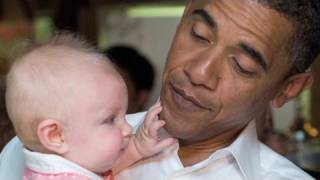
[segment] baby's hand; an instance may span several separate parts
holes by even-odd
[[[147,114],[143,124],[135,135],[132,135],[128,146],[124,153],[113,166],[113,172],[116,174],[125,169],[134,163],[143,158],[151,156],[172,145],[178,141],[173,138],[166,138],[161,140],[158,134],[159,129],[164,126],[165,122],[162,120],[158,120],[158,115],[162,109],[160,102],[151,107]]]
[[[164,121],[158,119],[158,115],[161,111],[163,107],[159,104],[161,103],[157,103],[151,107],[147,113],[143,124],[139,129],[135,136],[133,137],[133,141],[138,152],[142,157],[148,157],[160,152],[162,150],[176,143],[178,141],[174,138],[166,138],[161,140],[158,133],[159,129],[165,125]]]

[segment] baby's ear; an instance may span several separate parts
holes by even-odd
[[[61,122],[57,121],[58,120],[46,119],[48,120],[44,120],[38,125],[37,134],[40,141],[43,146],[50,151],[54,152],[58,154],[64,154],[68,151],[68,147],[67,144],[63,135],[62,126]]]

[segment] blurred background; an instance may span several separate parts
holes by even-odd
[[[94,44],[116,64],[128,85],[131,103],[128,112],[133,113],[146,109],[158,99],[161,85],[161,75],[174,33],[184,9],[185,0],[158,1],[154,0],[80,0],[76,1],[60,0],[0,0],[0,99],[0,149],[14,136],[14,132],[6,114],[3,97],[5,89],[3,80],[10,64],[10,57],[15,54],[15,49],[33,42],[45,42],[58,31],[65,30],[78,33]],[[314,85],[300,96],[280,109],[268,109],[262,117],[265,121],[261,126],[259,133],[260,139],[276,151],[286,156],[295,163],[316,177],[319,177],[320,167],[320,74],[320,61],[318,61],[312,70],[316,77]]]

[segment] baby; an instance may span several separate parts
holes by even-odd
[[[126,87],[124,81],[104,56],[98,53],[83,41],[70,35],[63,34],[56,37],[47,43],[29,50],[15,60],[8,74],[7,80],[6,103],[9,116],[15,128],[16,133],[25,146],[24,152],[26,161],[24,180],[31,179],[36,180],[49,179],[53,180],[74,179],[112,179],[111,168],[116,173],[142,158],[153,155],[176,142],[174,138],[159,139],[158,130],[164,125],[164,121],[157,119],[157,114],[161,111],[161,107],[158,103],[150,109],[142,126],[137,134],[131,136],[131,127],[125,119],[128,101]]]

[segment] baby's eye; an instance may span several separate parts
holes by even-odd
[[[108,123],[110,124],[114,124],[115,120],[115,118],[113,118],[109,120]]]
[[[110,125],[114,124],[115,120],[115,116],[113,116],[106,118],[103,122],[103,124],[112,124]]]

